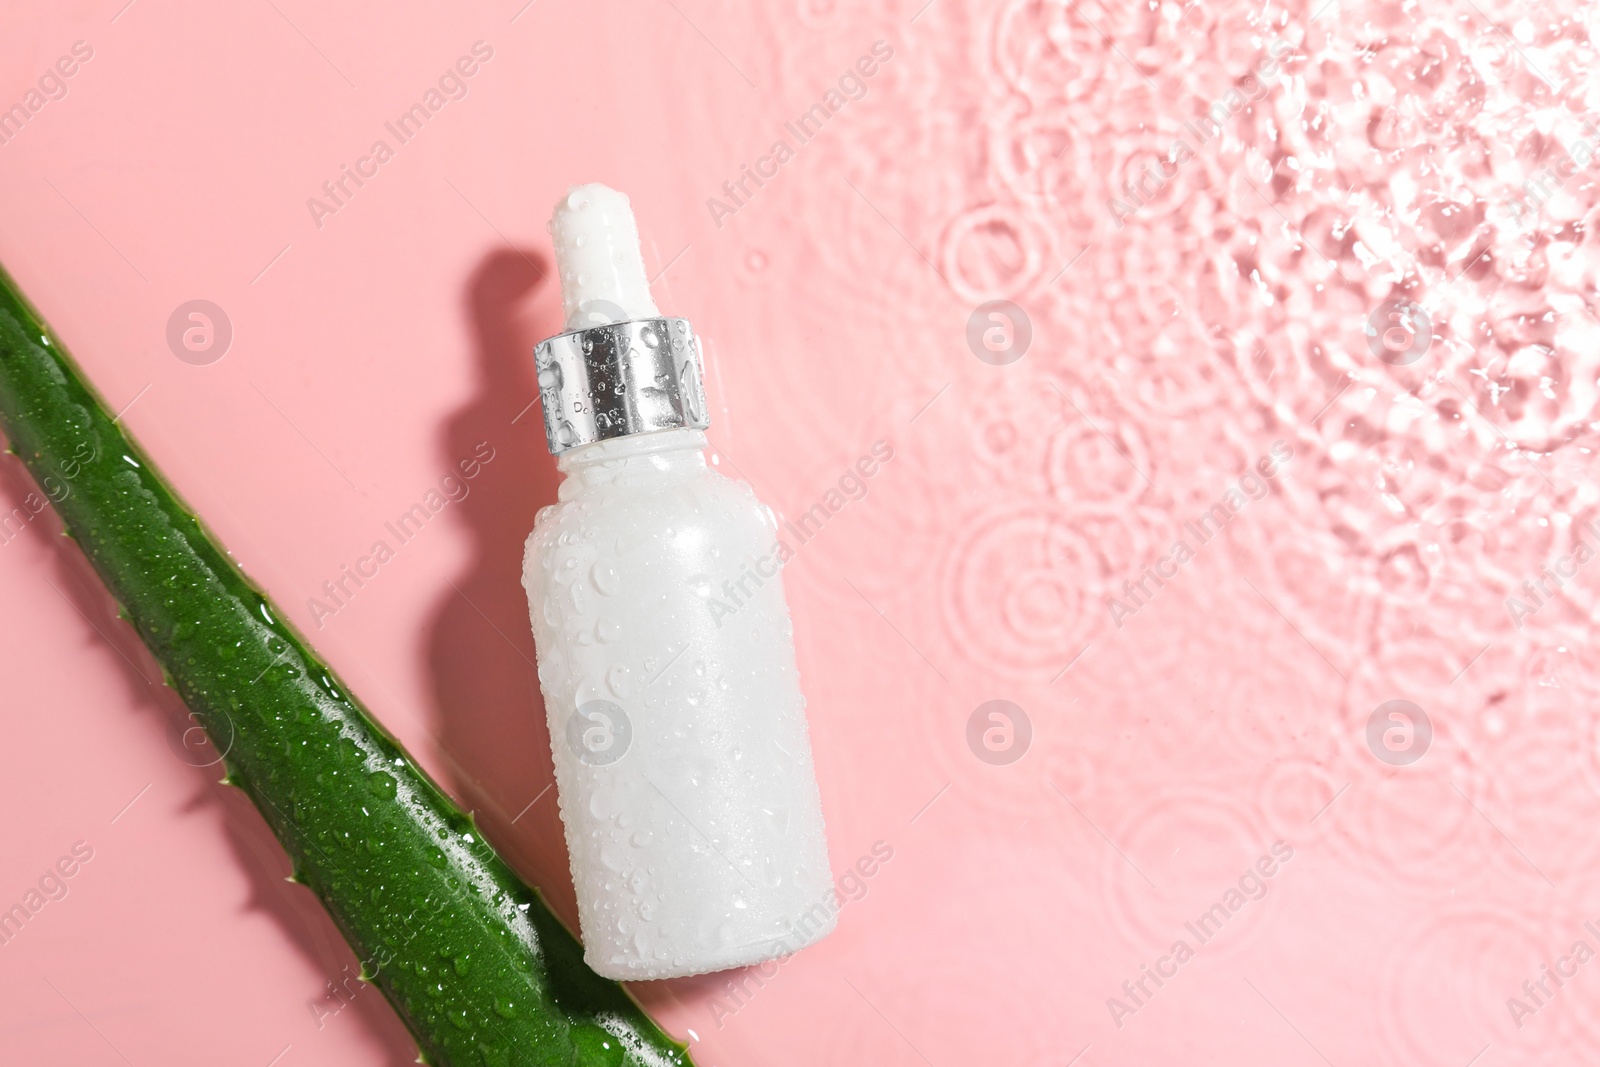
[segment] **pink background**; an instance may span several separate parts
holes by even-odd
[[[658,301],[709,337],[717,460],[788,517],[810,508],[880,438],[896,455],[786,568],[835,871],[891,846],[828,940],[731,994],[726,975],[637,987],[638,996],[704,1067],[767,1064],[1565,1064],[1600,1040],[1600,962],[1570,956],[1575,941],[1600,950],[1600,767],[1592,562],[1518,628],[1505,599],[1566,557],[1596,510],[1596,186],[1586,165],[1519,221],[1521,187],[1578,141],[1597,101],[1592,6],[1558,3],[1079,4],[916,0],[859,13],[831,0],[323,5],[301,0],[67,0],[8,12],[0,39],[0,105],[9,106],[80,39],[94,54],[0,151],[0,257],[188,500],[380,717],[571,920],[574,914],[518,568],[522,539],[555,489],[528,366],[532,343],[559,328],[544,218],[569,183],[604,180],[634,198]],[[332,995],[355,961],[248,804],[182,743],[185,713],[48,512],[0,546],[1,907],[10,907],[80,840],[94,855],[0,952],[0,1043],[6,1063],[340,1065],[410,1063],[409,1039],[376,991]],[[319,630],[307,602],[483,440],[496,455],[473,485]],[[852,101],[720,227],[706,205],[880,39],[895,52]],[[1131,616],[1107,606],[1278,440],[1294,450],[1276,478]],[[494,56],[320,228],[307,205],[480,39]],[[1135,206],[1127,190],[1199,113],[1254,70],[1274,39],[1291,48],[1279,76]],[[1432,347],[1407,367],[1375,359],[1362,327],[1380,301],[1405,296],[1431,317]],[[1368,717],[1388,699],[1413,700],[1433,723],[1432,748],[1409,766],[1380,763],[1365,741]],[[964,337],[974,307],[996,297],[1026,309],[1033,342],[1010,366],[980,362]],[[220,362],[191,366],[167,348],[167,318],[193,298],[221,305],[235,334]],[[966,742],[973,709],[1000,698],[1026,710],[1033,738],[1019,761],[989,765]],[[1293,854],[1204,946],[1186,929],[1281,840]],[[1197,954],[1135,1001],[1122,989],[1183,939]],[[0,463],[0,511],[22,503],[31,485],[13,459]],[[1521,988],[1547,965],[1578,972],[1538,1006]]]

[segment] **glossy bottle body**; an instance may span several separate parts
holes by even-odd
[[[788,613],[778,574],[757,575],[751,567],[772,556],[778,533],[772,516],[745,484],[727,479],[706,466],[702,431],[676,428],[600,442],[562,453],[559,502],[541,512],[527,545],[524,572],[587,963],[600,974],[617,979],[652,979],[726,969],[790,953],[828,933],[834,922],[826,847]]]

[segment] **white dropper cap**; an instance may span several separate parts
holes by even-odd
[[[562,291],[565,329],[570,331],[643,318],[655,318],[660,314],[650,294],[636,223],[627,196],[601,183],[573,186],[555,207],[549,224]]]

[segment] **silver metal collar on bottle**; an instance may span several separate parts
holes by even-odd
[[[686,319],[662,317],[623,321],[566,332],[539,343],[534,350],[549,450],[555,455],[579,446],[645,432],[676,428],[708,428],[709,420],[703,384],[703,360],[699,340]]]

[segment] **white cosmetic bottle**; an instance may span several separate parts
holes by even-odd
[[[827,934],[835,924],[832,882],[786,602],[776,574],[752,588],[749,580],[732,615],[710,598],[774,548],[776,520],[747,487],[712,470],[704,460],[706,416],[699,343],[686,320],[662,317],[651,299],[628,199],[603,185],[576,186],[558,203],[551,221],[568,331],[536,346],[536,359],[548,441],[564,476],[557,503],[542,510],[527,543],[524,572],[586,961],[598,974],[615,979],[658,979],[726,969],[787,955]]]

